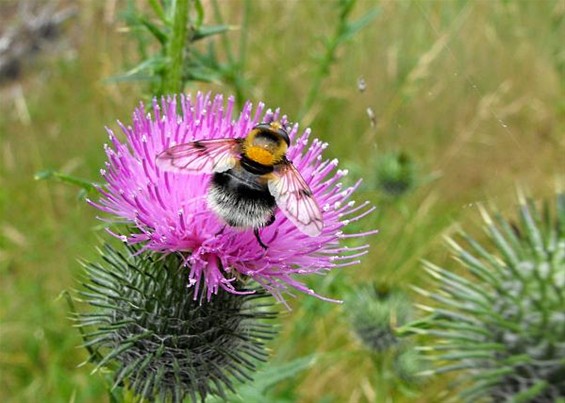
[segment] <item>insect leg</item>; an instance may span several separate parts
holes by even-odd
[[[259,233],[259,228],[254,228],[254,231],[253,231],[256,238],[261,247],[266,250],[267,249],[268,249],[267,245],[264,244],[260,238]]]
[[[215,234],[215,238],[216,237],[222,234],[224,231],[227,225],[225,225]]]
[[[274,223],[275,221],[275,216],[274,213],[264,225],[265,227],[270,225]]]

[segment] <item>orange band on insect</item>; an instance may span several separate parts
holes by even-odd
[[[256,162],[260,164],[268,166],[274,164],[275,158],[273,154],[264,148],[255,146],[245,148],[245,153],[247,157]]]

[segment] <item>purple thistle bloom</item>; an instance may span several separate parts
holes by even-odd
[[[113,234],[129,244],[143,243],[143,248],[166,253],[180,252],[184,254],[190,281],[197,288],[204,284],[208,299],[221,288],[233,293],[239,293],[233,284],[239,275],[249,276],[282,301],[281,292],[289,287],[322,298],[295,278],[299,275],[323,272],[335,268],[356,264],[359,257],[367,252],[368,244],[352,248],[340,246],[340,239],[372,234],[377,231],[355,234],[344,234],[342,230],[344,226],[369,214],[373,209],[367,201],[356,207],[349,199],[359,184],[344,189],[338,181],[348,172],[336,169],[338,160],[324,160],[321,153],[328,145],[316,139],[309,143],[309,128],[298,136],[298,124],[288,129],[291,142],[287,155],[310,187],[323,213],[324,229],[319,236],[311,237],[304,234],[278,210],[273,224],[260,230],[262,240],[269,246],[266,251],[260,246],[251,229],[242,231],[225,225],[207,205],[206,196],[211,175],[189,175],[161,171],[156,165],[155,157],[169,147],[195,140],[222,138],[243,138],[257,123],[278,120],[287,125],[286,117],[279,118],[279,111],[272,112],[260,104],[253,110],[251,103],[247,102],[238,117],[233,116],[234,99],[230,97],[225,105],[222,95],[199,94],[194,97],[180,95],[180,106],[176,97],[163,99],[160,104],[154,99],[152,113],[146,113],[142,105],[133,113],[133,126],[119,125],[127,138],[122,142],[109,130],[110,145],[104,146],[108,161],[101,173],[107,185],[99,189],[101,196],[98,202],[89,201],[94,207],[135,225],[137,231],[127,235]]]

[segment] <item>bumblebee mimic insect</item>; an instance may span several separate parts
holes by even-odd
[[[189,174],[214,173],[209,185],[207,198],[209,206],[229,226],[243,229],[252,228],[259,244],[266,250],[267,246],[259,238],[259,229],[274,223],[277,206],[300,231],[310,236],[317,236],[322,232],[323,224],[321,211],[309,187],[293,164],[286,158],[286,152],[290,144],[289,134],[279,122],[257,124],[244,138],[236,139],[230,138],[222,139],[200,140],[174,146],[157,155],[157,165],[164,170]]]

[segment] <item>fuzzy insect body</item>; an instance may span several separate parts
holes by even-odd
[[[208,203],[211,209],[217,213],[229,226],[240,228],[260,228],[272,221],[276,208],[276,201],[269,191],[267,183],[260,176],[250,172],[241,165],[225,172],[215,173],[211,181],[208,193]]]
[[[289,135],[279,122],[257,124],[244,139],[225,139],[199,140],[169,148],[157,156],[157,163],[163,170],[191,174],[213,173],[207,196],[209,206],[227,225],[243,229],[252,228],[260,245],[266,248],[259,237],[258,230],[274,221],[277,208],[304,233],[310,236],[318,236],[323,230],[323,221],[321,211],[309,187],[293,164],[286,157],[286,152],[290,144]]]

